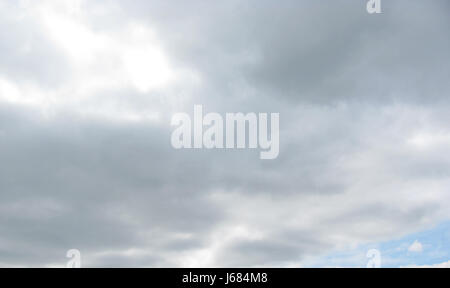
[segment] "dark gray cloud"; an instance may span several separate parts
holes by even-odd
[[[348,100],[365,101],[402,101],[433,102],[448,99],[440,92],[449,90],[447,78],[450,72],[447,65],[450,40],[445,28],[450,24],[447,14],[448,3],[444,1],[421,2],[387,1],[383,4],[384,14],[368,17],[365,7],[365,1],[334,1],[325,3],[308,1],[252,2],[229,1],[225,4],[217,2],[194,1],[189,3],[178,3],[175,10],[172,5],[144,1],[125,7],[132,17],[138,17],[161,28],[166,46],[179,61],[184,61],[202,71],[208,82],[221,92],[230,93],[230,84],[242,82],[249,85],[260,95],[269,94],[274,97],[300,101],[331,103]]]

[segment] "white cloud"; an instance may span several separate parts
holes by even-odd
[[[411,244],[408,248],[408,251],[411,252],[419,253],[423,251],[423,247],[422,243],[420,243],[417,239],[415,242]]]
[[[447,262],[437,264],[427,265],[411,265],[405,266],[402,268],[450,268],[450,260]]]
[[[78,115],[117,121],[153,121],[163,110],[170,110],[175,103],[179,103],[179,95],[183,93],[184,101],[188,98],[190,89],[194,89],[199,82],[200,76],[194,71],[186,67],[172,64],[166,52],[163,48],[161,40],[149,24],[138,20],[120,20],[123,24],[105,29],[97,29],[91,24],[92,17],[100,17],[114,9],[108,9],[108,5],[103,5],[101,10],[89,9],[87,0],[72,0],[65,3],[58,1],[21,1],[20,5],[8,7],[8,14],[19,15],[28,21],[8,20],[24,29],[29,29],[28,25],[41,32],[64,60],[55,65],[67,66],[64,71],[65,79],[54,86],[43,85],[39,82],[33,84],[0,74],[0,102],[6,102],[17,105],[26,105],[35,109],[47,116],[69,112]],[[27,39],[17,45],[29,47],[22,52],[25,55],[39,48],[37,42]],[[53,59],[40,59],[39,65],[45,65]]]

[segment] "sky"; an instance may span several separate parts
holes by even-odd
[[[450,267],[450,157],[448,151],[450,143],[450,2],[446,0],[382,0],[382,14],[368,14],[365,0],[314,1],[310,0],[255,1],[69,0],[0,0],[0,267],[65,267],[69,248],[80,250],[83,267],[367,267],[367,250],[378,249],[383,267]],[[259,150],[175,149],[171,146],[171,118],[176,112],[193,113],[194,105],[202,105],[205,112],[280,113],[280,147],[278,159],[259,160]]]

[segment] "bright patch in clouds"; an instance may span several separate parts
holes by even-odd
[[[186,91],[198,83],[199,76],[190,69],[172,66],[155,32],[146,24],[133,21],[110,30],[94,29],[88,20],[88,16],[97,13],[94,9],[88,11],[85,1],[75,1],[22,1],[20,5],[15,7],[22,18],[30,19],[44,31],[44,35],[58,48],[68,63],[67,77],[56,87],[50,88],[37,85],[24,89],[25,85],[4,77],[0,79],[0,100],[18,105],[29,105],[48,115],[60,111],[71,111],[84,116],[90,116],[122,121],[152,121],[158,119],[162,109],[170,109],[169,105],[177,100],[166,99],[178,94],[176,90],[180,85]],[[124,95],[117,99],[107,95],[113,91],[121,91]],[[145,105],[121,105],[125,97],[127,104],[144,100]],[[166,90],[164,102],[153,94]],[[106,13],[105,7],[100,13]]]
[[[446,145],[450,144],[450,133],[438,132],[433,133],[427,132],[421,132],[414,135],[409,139],[408,138],[408,143],[414,147],[420,149],[426,149],[435,148],[441,145]]]

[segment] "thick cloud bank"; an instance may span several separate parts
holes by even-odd
[[[0,266],[65,266],[65,251],[74,248],[81,250],[84,266],[300,266],[308,259],[361,244],[392,239],[427,228],[450,218],[450,154],[450,72],[449,1],[383,1],[383,14],[371,15],[365,11],[366,1],[75,1],[0,1]],[[280,112],[280,154],[276,160],[263,161],[254,150],[174,150],[170,143],[170,117],[177,112],[193,113],[194,104],[202,104],[206,112]]]

